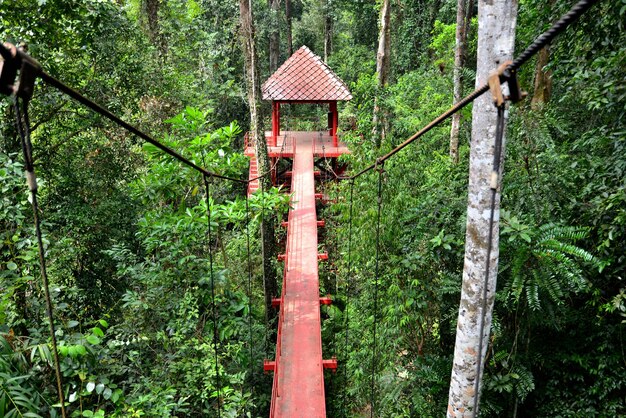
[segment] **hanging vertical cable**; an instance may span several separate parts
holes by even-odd
[[[379,277],[380,239],[380,230],[382,203],[382,186],[384,167],[384,163],[379,163],[377,168],[378,174],[377,215],[376,238],[376,250],[375,269],[374,290],[373,313],[373,340],[372,349],[371,372],[371,384],[370,403],[371,401],[370,417],[374,417],[376,405],[375,390],[376,383],[377,351],[377,322]]]
[[[481,309],[479,331],[479,343],[477,352],[476,371],[473,405],[474,417],[478,417],[479,398],[479,394],[482,369],[482,355],[485,337],[484,334],[486,310],[487,306],[488,288],[490,274],[491,260],[491,255],[493,244],[493,232],[497,190],[499,182],[500,172],[500,167],[502,156],[502,148],[505,117],[504,119],[505,104],[497,105],[497,118],[494,149],[493,166],[490,184],[491,193],[490,214],[488,240],[487,254],[483,286],[481,300]]]
[[[338,269],[337,260],[335,259],[333,263],[334,282],[333,289],[335,297],[339,295],[339,284]],[[335,241],[334,246],[335,250],[335,254],[339,257],[339,235],[334,227]],[[335,188],[335,204],[339,203],[339,181],[335,180],[334,184]],[[333,351],[336,353],[338,350],[338,345],[336,341],[336,333],[334,332],[332,333],[333,339],[332,341],[333,345]],[[335,322],[333,319],[333,326]]]
[[[253,339],[252,324],[252,265],[250,247],[250,218],[249,197],[246,192],[245,202],[246,210],[246,243],[248,278],[247,290],[248,296],[248,327],[249,339],[248,343],[249,347],[250,363],[250,393],[252,394],[254,390],[254,363],[252,339]]]
[[[352,220],[353,210],[353,201],[354,179],[350,180],[349,207],[349,218],[348,237],[347,260],[347,276],[345,288],[346,301],[345,310],[345,332],[344,355],[344,366],[343,370],[344,380],[344,386],[342,404],[343,416],[346,417],[347,415],[346,405],[347,401],[347,367],[348,357],[349,335],[349,317],[350,297],[352,277],[352,260],[351,256],[352,252],[352,228],[353,224]]]
[[[45,250],[43,245],[40,220],[38,215],[39,211],[37,193],[38,189],[36,175],[34,171],[32,152],[32,145],[30,137],[30,122],[28,114],[28,108],[29,100],[23,98],[22,103],[23,115],[19,107],[20,98],[14,97],[14,108],[16,116],[17,128],[20,138],[25,163],[27,183],[30,191],[34,222],[38,247],[41,277],[42,277],[46,306],[46,311],[48,319],[51,338],[58,395],[61,409],[62,417],[66,418],[66,413],[62,382],[53,315],[53,309],[50,295],[46,264]]]
[[[265,312],[265,326],[264,346],[265,358],[269,358],[269,325],[269,312]],[[261,221],[260,219],[261,229],[265,221],[265,188],[263,178],[260,178],[261,200]],[[265,287],[265,271],[263,268],[263,277],[264,289]],[[267,301],[267,295],[265,300]],[[266,310],[267,308],[267,303],[266,304]],[[261,241],[263,238],[261,236]],[[267,175],[267,173],[264,174]]]
[[[207,235],[209,259],[209,269],[211,289],[212,312],[213,326],[213,342],[215,353],[215,364],[216,386],[217,395],[218,417],[221,417],[221,385],[219,367],[219,338],[218,329],[217,310],[215,300],[215,284],[213,268],[212,236],[211,227],[210,187],[207,176],[203,174],[203,179],[205,190],[205,196],[207,208]]]

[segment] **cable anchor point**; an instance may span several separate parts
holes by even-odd
[[[385,164],[385,160],[381,158],[377,158],[375,164],[375,170],[382,174],[383,173],[385,172],[384,165]]]
[[[10,43],[6,42],[0,45],[0,56],[3,58],[0,61],[0,93],[9,96],[15,95],[29,102],[33,94],[35,81],[41,72],[41,66],[37,61],[27,54],[27,48],[25,44],[18,47]],[[19,80],[16,82],[18,70],[19,70]]]
[[[488,83],[492,96],[492,100],[497,107],[504,105],[505,101],[516,103],[524,99],[527,95],[527,93],[522,91],[517,76],[517,70],[511,69],[512,61],[508,60],[503,63],[494,71],[490,75],[488,79]],[[505,81],[508,85],[509,95],[505,97],[502,91],[502,85]]]

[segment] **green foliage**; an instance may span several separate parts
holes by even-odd
[[[28,417],[37,418],[42,416],[39,414],[43,401],[40,393],[38,392],[34,372],[30,368],[27,360],[23,353],[16,352],[4,336],[0,336],[0,416],[9,418],[18,417]]]
[[[430,46],[434,60],[433,64],[438,67],[442,73],[446,71],[450,72],[454,66],[454,52],[455,44],[456,24],[450,24],[448,25],[436,20],[434,24],[433,37]]]
[[[31,109],[44,234],[66,398],[71,416],[114,417],[215,416],[219,395],[225,416],[266,416],[272,382],[258,371],[263,358],[273,356],[265,341],[260,245],[256,240],[262,209],[283,216],[289,207],[289,197],[278,187],[250,197],[252,294],[248,295],[246,187],[211,179],[208,197],[201,177],[152,146],[144,144],[46,86],[38,85]],[[574,417],[609,417],[625,415],[623,370],[626,260],[626,128],[624,0],[600,3],[551,45],[552,99],[535,109],[521,103],[510,108],[502,204],[498,288],[482,398],[483,416]],[[356,180],[350,266],[347,258],[348,184],[339,185],[339,199],[319,216],[334,226],[322,231],[331,254],[327,277],[337,272],[338,287],[350,295],[333,295],[337,303],[323,310],[324,353],[337,354],[346,372],[327,378],[328,416],[343,416],[340,400],[346,395],[347,416],[368,415],[375,285],[378,289],[376,383],[378,416],[440,416],[446,406],[464,254],[467,179],[471,107],[462,112],[459,165],[448,158],[449,127],[444,124],[385,163],[379,278],[375,276],[376,172]],[[247,120],[236,2],[183,0],[160,2],[156,43],[143,1],[24,1],[0,2],[0,33],[6,41],[29,43],[30,51],[49,72],[211,171],[240,178],[247,176],[247,159],[239,152]],[[326,14],[334,26],[329,65],[350,87],[354,100],[342,106],[341,131],[353,154],[341,158],[355,172],[420,129],[452,104],[452,66],[456,1],[403,0],[392,4],[391,80],[381,92],[374,77],[380,1],[292,1],[294,48],[306,44],[321,55]],[[53,369],[29,205],[10,102],[2,98],[0,115],[0,416],[58,416]],[[570,1],[521,0],[517,32],[517,52],[572,5]],[[270,13],[267,1],[254,1],[261,79],[267,78],[267,35],[277,27],[281,36],[281,61],[286,58],[284,13]],[[370,139],[375,94],[387,118],[387,141],[378,150]],[[475,18],[470,29],[464,81],[466,89],[475,83]],[[536,69],[531,61],[519,73],[522,86],[531,91]],[[219,356],[220,394],[216,389],[215,354]],[[217,346],[214,342],[213,310],[217,313]],[[324,290],[335,290],[330,278]]]
[[[589,283],[585,277],[581,263],[587,263],[598,268],[599,261],[587,251],[574,244],[587,237],[589,232],[587,228],[567,227],[548,224],[535,229],[521,223],[514,217],[503,211],[502,216],[503,227],[501,236],[508,237],[509,244],[503,246],[509,264],[504,264],[503,269],[511,268],[511,282],[506,285],[504,291],[508,298],[516,305],[522,301],[533,310],[540,310],[541,300],[561,305],[571,293],[589,291]]]

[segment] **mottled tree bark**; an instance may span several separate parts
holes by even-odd
[[[535,71],[534,92],[531,101],[531,108],[536,109],[540,108],[545,103],[549,101],[552,89],[552,71],[544,69],[549,62],[550,54],[550,47],[546,46],[539,51]]]
[[[489,93],[483,95],[474,102],[472,121],[472,135],[468,195],[467,224],[464,267],[453,364],[447,412],[447,417],[475,417],[478,412],[474,407],[476,391],[480,391],[480,385],[483,373],[477,376],[477,365],[484,367],[495,295],[499,252],[499,224],[500,184],[496,192],[493,233],[493,248],[490,255],[487,250],[488,242],[491,199],[490,179],[493,166],[494,144],[497,112]],[[512,57],[513,52],[517,11],[517,0],[479,0],[478,18],[479,24],[476,87],[487,81],[489,73],[497,68],[499,64]],[[487,257],[490,257],[489,279],[487,285],[484,315],[481,315]],[[478,355],[481,338],[483,342],[480,356]],[[483,334],[479,335],[483,316]]]
[[[430,9],[428,15],[429,19],[427,28],[433,28],[436,20],[437,20],[438,14],[441,7],[442,0],[429,0],[425,2],[425,3],[430,5]]]
[[[332,16],[330,12],[330,5],[328,0],[323,0],[324,20],[324,62],[327,63],[330,56],[332,52]]]
[[[254,34],[251,0],[239,0],[240,10],[240,21],[241,37],[244,55],[248,102],[250,110],[250,129],[254,142],[259,174],[268,173],[271,167],[265,137],[261,123],[262,119],[260,101],[260,81]],[[275,224],[273,215],[269,213],[263,219],[261,225],[261,243],[263,263],[263,272],[266,312],[268,323],[277,315],[271,304],[271,299],[277,295],[277,277],[273,262],[276,258],[277,248],[275,238]],[[271,176],[267,175],[260,179],[262,190],[268,191],[271,187]]]
[[[152,43],[158,50],[161,55],[165,56],[167,52],[167,44],[160,30],[159,18],[160,0],[145,0],[145,8],[148,24],[148,34]]]
[[[379,42],[377,54],[377,82],[379,91],[383,89],[387,84],[389,75],[390,67],[390,0],[383,0],[380,16],[380,22]],[[384,112],[380,109],[378,93],[375,98],[373,120],[373,134],[376,147],[380,147],[385,135],[384,122]]]
[[[279,20],[278,16],[280,8],[280,0],[268,0],[268,5],[270,8],[271,17],[270,22],[271,25],[269,39],[269,64],[270,74],[277,70],[279,61],[280,49]]]
[[[462,82],[461,71],[464,65],[465,60],[467,31],[471,14],[471,9],[473,6],[473,0],[457,0],[457,12],[455,42],[455,54],[453,78],[454,87],[453,94],[453,103],[460,101],[462,97]],[[456,164],[458,160],[459,133],[461,113],[457,112],[452,117],[450,139],[449,152],[451,160]]]
[[[292,31],[292,27],[291,4],[291,0],[285,0],[285,11],[287,26],[287,42],[288,54],[290,57],[293,53]]]
[[[546,68],[550,60],[550,45],[547,45],[540,50],[537,56],[537,60],[535,69],[534,88],[533,95],[531,101],[531,108],[534,110],[540,109],[544,103],[548,102],[550,99],[552,88],[552,71]],[[544,13],[548,13],[554,7],[556,0],[552,0],[543,4]]]

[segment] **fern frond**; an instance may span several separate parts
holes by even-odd
[[[516,374],[515,396],[522,402],[530,392],[531,393],[535,388],[534,377],[531,371],[520,365],[518,365],[513,368],[512,373]]]
[[[539,298],[539,289],[536,283],[531,283],[525,287],[528,306],[533,310],[538,311],[541,306]]]
[[[590,229],[581,227],[557,225],[553,224],[546,224],[539,227],[540,234],[539,235],[539,241],[550,240],[554,240],[563,241],[571,243],[576,242],[587,237]]]

